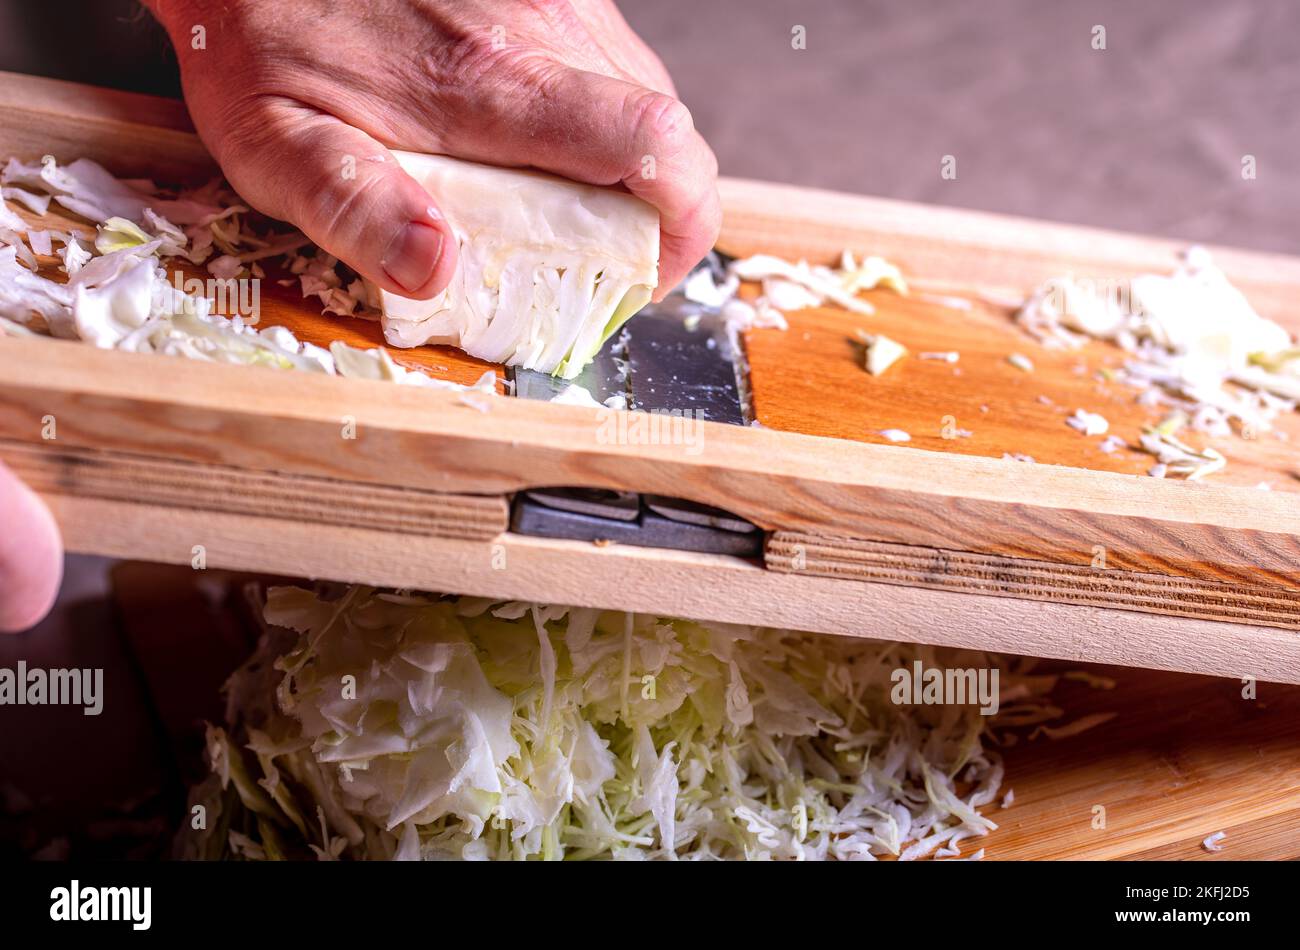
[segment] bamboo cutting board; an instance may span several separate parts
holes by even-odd
[[[1061,409],[1104,411],[1126,436],[1142,421],[1121,386],[1098,392],[1091,373],[1114,354],[1093,350],[1056,360],[1019,335],[1004,313],[877,294],[875,318],[814,310],[793,315],[789,332],[756,331],[747,340],[759,429],[705,424],[698,454],[677,446],[610,442],[596,410],[497,399],[485,412],[448,393],[108,352],[52,341],[0,340],[0,455],[47,498],[71,549],[188,564],[200,545],[213,566],[636,610],[1115,663],[1300,682],[1300,520],[1281,442],[1226,446],[1234,476],[1270,481],[1273,492],[1229,483],[1185,484],[1134,476],[1147,463],[1126,453],[1107,458],[1061,421]],[[723,251],[831,261],[845,246],[890,257],[926,292],[963,296],[1019,293],[1060,274],[1113,277],[1171,269],[1177,245],[1124,235],[725,179]],[[98,159],[119,173],[189,183],[209,170],[177,104],[9,75],[0,84],[0,154]],[[672,495],[726,508],[772,532],[765,566],[722,557],[522,538],[505,532],[506,494],[527,487],[573,484]],[[1275,256],[1216,249],[1215,256],[1261,312],[1294,326],[1300,262]],[[326,317],[271,278],[265,285],[264,317],[315,341],[378,342],[374,322]],[[957,365],[908,361],[877,380],[860,371],[851,337],[853,326],[888,333],[916,350],[959,349]],[[465,382],[485,368],[452,350],[396,351],[396,359]],[[875,444],[880,428],[906,428],[915,440],[906,446]],[[1029,376],[1003,362],[1013,346],[1040,364]],[[946,441],[937,431],[945,415],[972,436]],[[57,444],[39,436],[45,415],[60,419]],[[1045,465],[1001,461],[1001,452],[1028,452]],[[342,419],[354,420],[358,438],[340,440]]]

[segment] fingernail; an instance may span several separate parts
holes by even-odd
[[[442,253],[443,236],[440,230],[418,222],[410,222],[390,242],[380,263],[386,275],[407,292],[414,292],[421,288],[432,276]]]

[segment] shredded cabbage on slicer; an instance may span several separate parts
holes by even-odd
[[[335,341],[328,350],[300,340],[284,327],[256,328],[237,316],[230,318],[212,313],[208,298],[182,291],[169,281],[163,261],[176,257],[207,266],[210,273],[223,280],[250,273],[261,258],[289,254],[291,271],[301,274],[304,295],[312,293],[341,312],[352,312],[358,301],[347,297],[328,257],[308,258],[294,253],[306,243],[302,235],[257,235],[241,217],[248,209],[216,184],[173,197],[163,196],[149,184],[121,182],[97,164],[83,159],[61,167],[50,158],[28,165],[11,159],[0,176],[0,332],[25,335],[38,333],[84,341],[96,347],[379,380],[429,388],[466,389],[398,366],[381,347],[363,351]],[[7,198],[43,214],[51,200],[97,224],[93,241],[84,242],[73,233],[32,230],[6,203]],[[35,252],[51,256],[58,243],[66,281],[60,282],[38,274]],[[471,389],[495,392],[495,376],[487,371]]]

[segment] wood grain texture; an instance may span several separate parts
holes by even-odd
[[[1104,545],[1116,568],[1282,586],[1300,586],[1300,510],[1287,495],[1200,483],[1184,483],[820,438],[768,430],[700,423],[694,440],[642,445],[617,427],[636,415],[494,397],[485,412],[455,394],[384,384],[104,351],[56,340],[0,339],[0,437],[39,443],[43,417],[54,414],[63,445],[452,493],[495,494],[530,487],[585,485],[676,496],[726,508],[766,528],[1087,564],[1096,545]],[[356,439],[342,438],[345,420],[355,422]]]
[[[401,533],[476,539],[492,538],[508,527],[508,501],[502,496],[461,495],[346,482],[338,480],[175,461],[108,451],[48,447],[0,439],[0,458],[34,491],[216,512],[228,512],[293,520],[313,524],[364,527]]]
[[[1042,281],[1068,272],[1080,276],[1120,277],[1163,269],[1182,246],[1178,242],[1030,219],[725,177],[719,181],[725,212],[720,247],[737,256],[763,251],[830,262],[846,247],[889,256],[927,287],[1020,293]],[[219,171],[194,132],[183,102],[0,71],[0,153],[32,159],[51,152],[62,161],[89,156],[122,176],[148,175],[167,182],[196,184]],[[1300,288],[1300,263],[1288,256],[1214,247],[1214,255],[1262,313],[1300,332],[1293,303]]]
[[[765,563],[768,569],[829,577],[987,594],[1257,624],[1300,630],[1300,591],[1239,584],[1223,584],[1164,575],[977,554],[966,552],[776,531],[765,543]]]
[[[986,847],[989,859],[1296,860],[1300,852],[1300,688],[1260,685],[1256,699],[1243,698],[1241,682],[1155,672],[1085,667],[1089,672],[1115,679],[1113,690],[1096,690],[1078,682],[1061,681],[1052,700],[1066,711],[1064,722],[1102,711],[1119,714],[1108,722],[1068,739],[1021,741],[1005,750],[1005,787],[1015,791],[1012,806],[985,812],[1000,828],[968,847]],[[1207,852],[1200,843],[1218,830],[1227,833],[1222,852]],[[1104,809],[1105,827],[1094,827],[1097,805]],[[1062,671],[1062,664],[1046,664],[1039,671]]]
[[[890,258],[919,289],[966,294],[977,291],[1020,296],[1046,280],[1068,274],[1080,278],[1128,278],[1141,273],[1166,272],[1186,243],[1121,232],[757,181],[722,178],[719,184],[725,217],[719,247],[736,257],[762,252],[832,264],[845,248]],[[1295,304],[1300,287],[1300,260],[1291,256],[1209,245],[1215,259],[1260,313],[1300,334],[1300,315]]]
[[[231,317],[238,315],[244,322],[262,328],[280,326],[292,331],[299,340],[326,348],[336,341],[363,350],[383,348],[394,361],[405,368],[439,379],[467,385],[477,382],[485,372],[491,371],[498,376],[497,390],[504,393],[504,368],[449,346],[431,345],[414,348],[391,347],[385,343],[377,312],[362,307],[354,317],[323,313],[319,299],[302,296],[299,279],[287,270],[278,259],[260,261],[266,276],[258,279],[257,312],[240,312],[237,293],[216,294],[208,291],[212,312]],[[95,236],[94,225],[53,203],[46,214],[38,216],[19,204],[11,209],[35,228],[72,232],[92,244]],[[178,258],[164,258],[162,264],[172,286],[186,287],[190,281],[205,281],[212,278],[206,268]],[[37,256],[42,276],[59,283],[67,281],[58,256]],[[258,227],[261,232],[270,227],[269,222]]]
[[[754,562],[722,556],[524,537],[507,533],[488,541],[470,541],[132,503],[49,493],[45,495],[71,550],[169,563],[189,563],[194,544],[204,544],[209,566],[510,599],[589,606],[856,636],[1227,676],[1252,676],[1262,681],[1300,683],[1300,635],[1277,628],[866,582],[848,583],[834,579],[768,571]]]
[[[1121,368],[1128,357],[1119,347],[1095,342],[1075,351],[1047,350],[1016,327],[1009,312],[992,307],[967,294],[973,308],[967,311],[937,304],[918,294],[906,298],[882,290],[867,295],[878,311],[870,317],[824,307],[789,314],[789,331],[755,330],[745,335],[754,415],[763,426],[781,430],[886,445],[882,430],[901,429],[912,437],[902,448],[999,458],[1006,454],[1028,455],[1040,463],[1144,476],[1157,460],[1135,449],[1144,427],[1160,421],[1170,408],[1139,405],[1137,389],[1099,377],[1103,371]],[[1273,431],[1213,438],[1187,430],[1180,434],[1198,449],[1210,444],[1228,457],[1227,469],[1211,477],[1214,484],[1300,493],[1300,412],[1279,415]],[[863,367],[863,346],[854,336],[856,329],[888,336],[908,347],[909,354],[880,376],[869,375]],[[1107,454],[1100,449],[1105,436],[1085,437],[1064,421],[1079,408],[1103,415],[1110,424],[1109,434],[1125,439],[1126,447]],[[957,364],[919,359],[917,353],[959,351]],[[1013,352],[1028,356],[1035,370],[1028,373],[1007,362]]]
[[[183,104],[175,100],[0,71],[0,156],[32,161],[51,153],[62,163],[85,157],[97,161],[119,176],[156,179],[160,182],[199,184],[220,174],[218,167],[198,138]]]
[[[1300,825],[1300,808],[1238,823],[1236,814],[1230,812],[1223,816],[1227,820],[1204,837],[1192,832],[1184,837],[1183,829],[1169,834],[1167,843],[1123,855],[1122,860],[1143,861],[1196,861],[1281,860],[1294,861],[1300,859],[1300,837],[1296,830]],[[1221,830],[1228,836],[1220,843],[1223,850],[1216,852],[1203,847],[1204,838]],[[1206,825],[1203,821],[1187,822],[1188,828]]]

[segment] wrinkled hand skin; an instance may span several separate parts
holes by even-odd
[[[0,633],[15,633],[31,627],[47,614],[56,597],[62,574],[62,544],[56,524],[42,501],[16,478],[10,470],[0,463]]]
[[[201,136],[238,193],[262,212],[294,223],[311,239],[385,289],[411,297],[430,298],[447,285],[455,268],[456,248],[448,225],[423,189],[397,166],[389,148],[429,152],[503,166],[535,167],[589,184],[622,185],[657,208],[661,217],[660,297],[673,287],[712,246],[720,225],[716,158],[697,131],[662,64],[605,0],[145,0],[170,34],[179,58],[186,101]],[[653,156],[654,177],[643,177],[644,156]],[[343,173],[354,162],[355,178]]]

